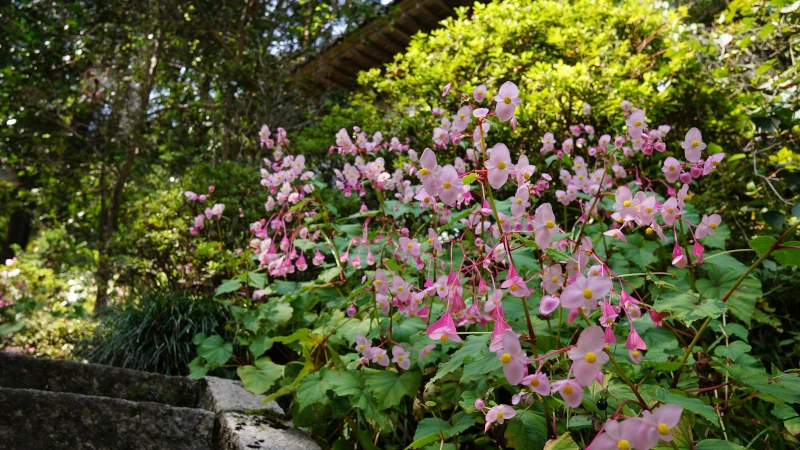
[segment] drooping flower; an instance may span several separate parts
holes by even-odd
[[[509,173],[513,168],[508,148],[505,144],[497,143],[491,150],[489,160],[487,160],[485,166],[488,171],[488,179],[489,183],[493,189],[499,189],[507,182]]]
[[[517,272],[513,265],[511,266],[508,272],[506,279],[500,287],[504,289],[507,289],[510,294],[516,297],[526,297],[530,295],[530,291],[522,277]]]
[[[509,420],[516,416],[516,411],[510,406],[501,404],[493,407],[488,411],[486,415],[486,419],[485,432],[490,428],[491,424],[495,422],[499,424],[503,424],[505,420]]]
[[[605,342],[604,333],[601,327],[594,325],[583,330],[578,340],[577,345],[568,351],[567,354],[573,361],[573,371],[576,379],[582,386],[588,386],[592,384],[600,372],[602,365],[609,360],[609,357],[604,351]]]
[[[519,93],[518,88],[513,82],[507,81],[501,87],[497,96],[493,99],[497,102],[496,111],[498,119],[502,122],[508,121],[514,115],[516,107],[522,103],[518,96]]]
[[[503,364],[503,372],[511,386],[519,384],[525,375],[525,367],[527,363],[527,355],[522,351],[517,334],[512,330],[508,329],[503,332],[502,339],[502,349],[496,353]]]
[[[448,311],[445,314],[438,320],[428,327],[426,333],[430,339],[443,342],[444,343],[450,340],[454,342],[460,342],[462,339],[458,336],[455,324]]]
[[[699,161],[701,157],[701,152],[706,148],[706,144],[702,140],[701,132],[696,128],[691,128],[687,133],[684,140],[681,145],[685,152],[686,160],[693,163]]]
[[[606,295],[610,291],[612,284],[610,280],[602,276],[594,276],[587,278],[582,275],[578,275],[577,280],[565,288],[561,296],[561,304],[566,308],[572,309],[584,306],[591,309],[595,307],[598,300]]]

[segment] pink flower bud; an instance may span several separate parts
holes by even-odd
[[[679,175],[679,179],[684,183],[687,184],[691,182],[692,178],[692,174],[689,172],[683,172]]]
[[[356,306],[352,304],[348,306],[348,307],[346,310],[348,317],[352,317],[356,314],[357,310]]]
[[[209,194],[214,192],[215,188],[213,185],[212,185],[208,187],[208,190]]]
[[[483,400],[479,398],[475,400],[475,408],[479,410],[483,410],[485,408],[485,404]]]

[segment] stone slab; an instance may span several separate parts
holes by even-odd
[[[215,413],[198,409],[184,408],[149,402],[135,402],[126,400],[69,393],[19,389],[0,388],[0,450],[107,450],[211,450],[215,448],[214,435]]]
[[[262,406],[265,395],[256,395],[245,390],[241,382],[222,378],[208,376],[203,378],[206,384],[201,399],[200,405],[205,409],[216,413],[231,412],[243,412],[266,409],[271,410],[281,415],[285,414],[281,408],[274,400]]]
[[[227,412],[220,416],[219,446],[220,450],[251,450],[255,449],[268,450],[321,450],[320,446],[301,430],[293,428],[291,423],[284,416],[268,412],[261,415],[253,415],[231,412]]]
[[[57,360],[0,352],[0,387],[19,389],[32,389],[55,392],[64,392],[137,401],[161,403],[181,407],[197,407],[203,388],[203,383],[183,377],[175,377],[107,366],[73,361]]]

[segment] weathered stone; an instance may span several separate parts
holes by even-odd
[[[202,383],[188,378],[168,376],[100,365],[61,360],[54,360],[0,352],[0,387],[19,389],[32,389],[55,392],[68,392],[77,394],[124,399],[134,401],[153,402],[182,407],[197,407],[203,387]]]
[[[0,388],[0,449],[27,450],[39,449],[98,450],[106,449],[133,450],[165,449],[180,450],[210,450],[214,448],[213,434],[215,417],[213,413],[197,409],[183,408],[148,402],[134,402],[126,400],[57,392],[51,392],[23,389]]]
[[[229,412],[243,412],[266,409],[272,410],[282,415],[283,411],[274,400],[262,406],[265,396],[253,394],[244,389],[241,382],[237,381],[208,376],[202,379],[207,383],[201,399],[201,406],[205,409],[216,413]]]
[[[291,422],[287,421],[280,415],[268,410],[265,414],[257,415],[252,415],[230,412],[223,413],[220,417],[220,437],[219,442],[220,450],[250,450],[254,449],[271,450],[320,450],[320,446],[311,439],[302,431],[292,428]]]

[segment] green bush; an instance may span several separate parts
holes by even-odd
[[[148,293],[114,310],[102,318],[94,334],[81,345],[81,355],[92,362],[139,370],[175,375],[184,375],[188,373],[187,365],[194,357],[193,336],[198,333],[210,334],[223,332],[228,316],[228,308],[210,298],[181,292],[168,292],[161,293]]]
[[[60,317],[56,318],[49,315],[41,315],[27,320],[26,326],[22,331],[10,334],[7,339],[0,339],[0,350],[10,352],[57,359],[79,359],[75,350],[82,340],[90,337],[96,326],[96,321],[89,319]]]

